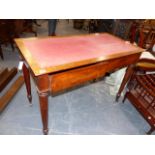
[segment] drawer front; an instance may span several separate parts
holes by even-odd
[[[51,91],[52,93],[56,93],[60,91],[67,90],[65,89],[71,88],[77,86],[86,82],[100,77],[104,75],[106,71],[106,67],[102,67],[108,65],[105,63],[103,64],[97,64],[85,67],[79,68],[64,72],[55,74],[51,78]]]

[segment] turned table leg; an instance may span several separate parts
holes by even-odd
[[[23,67],[22,67],[24,78],[25,83],[27,92],[27,96],[30,103],[31,103],[32,99],[31,90],[30,75],[29,71],[25,64],[23,62]]]
[[[43,128],[43,132],[46,136],[48,133],[48,95],[50,91],[49,90],[50,85],[49,76],[45,74],[46,75],[41,75],[37,77],[36,82],[37,80],[37,85],[39,98],[40,104],[40,109],[42,121]]]
[[[43,127],[43,132],[46,136],[48,133],[48,93],[39,93],[40,108],[41,115]]]

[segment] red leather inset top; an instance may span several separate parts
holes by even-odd
[[[124,52],[122,53],[137,50],[137,47],[122,40],[114,36],[113,36],[106,33],[104,34],[88,35],[84,36],[84,35],[80,36],[62,37],[55,37],[32,40],[24,40],[24,44],[25,46],[29,51],[31,55],[39,65],[41,68],[62,65],[83,60],[89,60],[87,59],[97,58],[105,56],[119,53]]]

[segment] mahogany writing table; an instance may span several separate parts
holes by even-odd
[[[48,135],[48,95],[51,95],[82,84],[85,82],[104,76],[106,72],[114,71],[115,70],[132,64],[136,62],[139,58],[143,49],[140,48],[127,42],[107,33],[103,33],[99,34],[91,34],[75,36],[59,37],[30,38],[25,38],[14,39],[17,45],[24,62],[22,67],[27,91],[27,95],[30,103],[32,99],[31,94],[30,73],[34,79],[39,97],[41,114],[43,126],[43,133]]]

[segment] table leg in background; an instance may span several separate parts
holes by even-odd
[[[119,89],[117,94],[116,97],[116,101],[118,101],[120,96],[121,96],[121,94],[125,86],[133,74],[133,65],[132,65],[128,66],[128,67],[125,74]]]
[[[29,71],[25,64],[23,62],[23,67],[22,67],[24,78],[25,83],[27,92],[27,96],[30,103],[31,103],[32,99],[31,90],[30,75]]]

